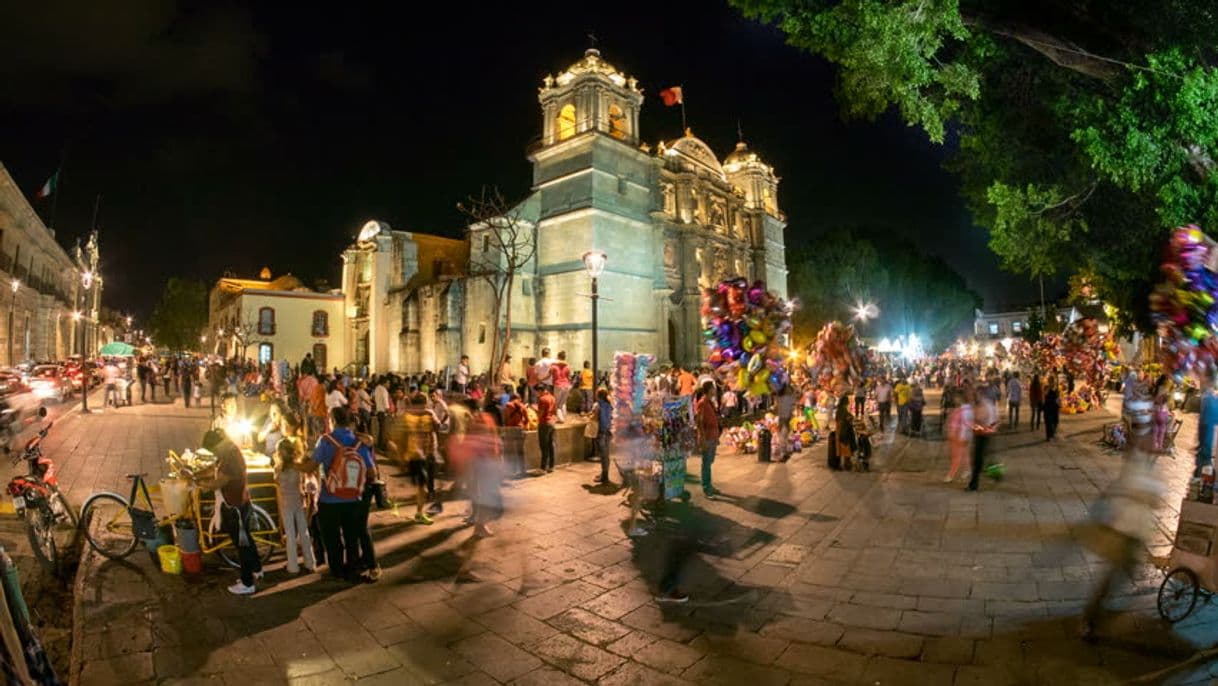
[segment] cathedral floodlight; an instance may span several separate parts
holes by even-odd
[[[584,254],[582,259],[585,266],[590,277],[597,278],[603,273],[607,260],[607,256],[604,252],[590,251]]]

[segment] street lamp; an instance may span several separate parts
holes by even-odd
[[[592,353],[593,391],[594,395],[599,386],[598,363],[598,278],[603,273],[607,260],[607,256],[604,252],[589,251],[583,254],[582,259],[588,274],[591,278],[591,291],[592,315],[591,319],[592,333]]]
[[[13,332],[15,321],[15,301],[21,285],[19,279],[13,279],[10,284],[12,292],[8,322],[8,361],[10,366],[14,365],[13,352]]]
[[[867,320],[876,318],[879,313],[878,307],[873,303],[864,303],[860,302],[853,308],[854,314],[854,319],[858,320],[865,323]]]

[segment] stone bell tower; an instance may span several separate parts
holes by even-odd
[[[544,77],[539,93],[543,132],[528,154],[534,170],[533,191],[538,202],[536,319],[538,348],[565,349],[576,368],[591,357],[591,304],[586,296],[591,285],[582,262],[583,253],[596,251],[608,254],[607,266],[599,280],[601,300],[598,330],[601,370],[607,367],[615,350],[655,350],[656,325],[653,263],[662,246],[649,214],[653,207],[654,165],[639,144],[638,114],[644,97],[635,80],[606,62],[597,49],[588,49],[582,58],[560,73]]]

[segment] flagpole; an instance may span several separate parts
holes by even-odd
[[[56,221],[58,199],[63,181],[63,169],[66,164],[67,148],[67,142],[65,141],[61,149],[60,164],[53,176],[55,180],[55,185],[52,191],[52,204],[49,227],[54,230]]]
[[[681,108],[682,122],[682,134],[684,135],[688,128],[686,122],[686,114],[683,95],[682,94],[682,99],[680,104]]]

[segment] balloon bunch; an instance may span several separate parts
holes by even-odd
[[[624,352],[615,352],[614,357],[614,366],[611,378],[612,391],[614,431],[621,432],[633,421],[639,420],[643,409],[645,398],[645,382],[649,370],[655,361],[655,355]]]
[[[1163,277],[1150,296],[1151,316],[1163,340],[1163,365],[1179,380],[1187,373],[1212,373],[1218,361],[1218,342],[1214,335],[1218,328],[1218,273],[1218,245],[1195,225],[1175,229],[1168,244],[1166,257],[1160,268]]]
[[[867,372],[869,359],[866,349],[859,342],[853,326],[836,321],[824,325],[809,348],[808,355],[808,375],[819,388],[829,391],[838,391],[840,386],[851,384],[863,378]]]
[[[1099,323],[1094,317],[1084,317],[1072,323],[1066,330],[1061,338],[1061,353],[1067,370],[1075,376],[1086,379],[1091,388],[1101,388],[1107,376],[1107,359],[1104,349],[1105,341],[1099,330]],[[1086,401],[1083,405],[1085,410],[1091,403]]]
[[[786,349],[782,342],[784,335],[791,329],[790,305],[765,288],[765,283],[759,280],[749,285],[746,279],[739,277],[722,281],[714,288],[703,289],[701,311],[704,328],[703,333],[709,350],[707,361],[721,376],[735,372],[737,387],[751,395],[756,396],[779,392],[790,383],[786,362]]]

